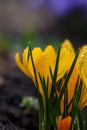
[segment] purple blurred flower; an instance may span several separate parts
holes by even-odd
[[[57,15],[64,15],[69,11],[75,10],[73,9],[75,8],[77,4],[76,0],[48,0],[48,8],[52,14]]]
[[[76,9],[77,8],[79,8],[82,12],[83,14],[87,15],[87,0],[23,0],[25,4],[28,8],[33,8],[34,10],[38,10],[43,6],[45,8],[47,8],[50,13],[54,15],[63,16],[72,11]]]
[[[81,10],[83,14],[86,14],[87,16],[87,0],[48,0],[48,8],[50,12],[54,15],[59,15],[59,16],[63,15],[61,16],[65,15],[70,12],[77,8],[79,8],[79,10]]]

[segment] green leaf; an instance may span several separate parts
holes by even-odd
[[[33,68],[35,79],[36,83],[36,87],[38,87],[38,82],[37,78],[36,71],[33,58],[32,54],[31,45],[30,43],[29,47],[31,59]]]
[[[82,86],[83,84],[82,80],[80,80],[80,84],[77,89],[76,95],[76,99],[75,99],[77,102],[78,104],[79,102],[82,90]]]
[[[73,104],[72,105],[76,104],[77,106],[79,102],[82,89],[82,84],[83,84],[81,79],[80,81],[80,85],[78,85],[78,86],[75,93],[74,92],[73,100]]]
[[[59,44],[58,49],[56,61],[54,72],[54,74],[52,74],[52,71],[50,67],[50,73],[51,77],[53,77],[52,80],[52,87],[50,97],[52,101],[54,95],[56,82],[58,71],[58,66],[59,62],[60,52],[61,46]],[[52,75],[53,75],[53,76],[52,76]]]
[[[70,115],[72,118],[70,125],[70,130],[72,130],[72,128],[74,124],[75,119],[77,111],[77,105],[74,105],[72,108],[72,109],[70,113]]]
[[[87,107],[86,109],[85,120],[85,125],[84,123],[85,129],[83,130],[87,130]]]
[[[46,129],[50,130],[51,124],[50,120],[51,112],[52,109],[51,105],[48,95],[48,86],[46,84],[45,79],[43,76],[42,78],[39,72],[39,76],[42,87],[43,88],[44,96],[45,100],[44,98],[44,123],[43,121],[44,125],[45,129]]]
[[[68,108],[67,110],[68,106],[68,87],[65,88],[64,99],[64,109],[63,118],[67,117],[68,115]]]
[[[80,130],[84,130],[84,126],[82,116],[80,109],[77,107],[77,115],[79,124]]]
[[[79,130],[79,128],[77,120],[76,120],[74,124],[74,130]]]

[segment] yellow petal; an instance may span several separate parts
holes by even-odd
[[[68,69],[68,65],[67,64],[69,60],[69,58],[67,57],[60,60],[62,61],[59,62],[58,73],[57,77],[57,81],[64,76],[64,75]]]
[[[68,104],[69,104],[74,95],[75,87],[78,77],[78,65],[76,64],[70,78],[68,84]],[[61,102],[60,106],[61,104],[61,111],[63,114],[64,110],[64,97],[63,95]],[[69,109],[70,112],[71,108],[71,106]]]
[[[47,55],[44,54],[37,60],[36,65],[36,69],[37,73],[40,73],[43,78],[43,75],[46,79],[47,77],[47,76],[49,73],[49,68],[50,64],[49,63],[49,59]]]
[[[70,53],[70,51],[69,51],[65,48],[64,47],[61,49],[60,62],[61,63],[59,69],[61,73],[60,73],[62,77],[64,74],[64,72],[68,71],[67,72],[69,71],[75,56],[75,54],[74,53]],[[70,79],[68,83],[68,104],[70,102],[73,96],[75,88],[76,83],[78,76],[78,65],[77,62],[72,73]],[[61,103],[61,112],[65,111],[64,110],[64,98],[63,96]]]
[[[82,48],[78,59],[79,68],[79,72],[82,79],[86,86],[87,86],[87,48],[83,48],[83,50]]]
[[[68,102],[69,104],[74,94],[76,84],[78,77],[78,64],[76,64],[72,73],[70,79],[68,83]]]
[[[37,76],[39,72],[42,77],[44,76],[46,82],[47,84],[47,80],[49,77],[48,91],[48,95],[50,95],[51,87],[52,82],[50,74],[50,67],[51,67],[53,74],[54,72],[55,65],[56,59],[56,53],[54,49],[51,45],[47,46],[46,48],[41,56],[41,57],[38,58],[36,62],[36,66]],[[43,92],[41,84],[39,80],[39,77],[38,79],[39,85],[41,94],[43,95]]]
[[[28,72],[23,64],[20,59],[19,53],[16,53],[15,55],[15,59],[16,63],[23,73],[30,77],[31,74]]]
[[[82,90],[79,102],[79,107],[81,110],[87,106],[87,85],[86,87],[83,83]]]
[[[62,77],[63,77],[66,71],[68,71],[72,63],[74,58],[73,54],[69,52],[66,48],[61,48],[60,55],[59,64],[58,75],[57,80],[58,80]]]
[[[83,52],[87,50],[87,45],[83,45],[80,49],[80,51],[79,55],[81,55],[83,53],[85,53]]]
[[[55,51],[53,47],[50,45],[48,45],[44,51],[44,55],[47,55],[48,59],[48,64],[50,68],[51,66],[52,72],[53,74],[54,72],[56,60],[56,56],[57,56]]]
[[[46,82],[47,74],[49,75],[49,74],[48,70],[49,72],[48,67],[48,63],[47,56],[43,55],[37,60],[35,67],[36,65],[36,71],[38,82],[39,90],[44,100],[44,95],[42,87],[39,76],[39,72],[42,78],[44,76]]]
[[[24,50],[23,55],[23,63],[26,67],[28,64],[29,52],[29,47],[28,47]]]
[[[49,45],[45,48],[44,53],[45,54],[47,54],[49,58],[49,61],[52,61],[50,60],[54,61],[55,61],[56,57],[56,53],[55,50],[52,45]],[[50,58],[51,58],[52,59],[50,59]]]
[[[84,64],[84,68],[83,66],[81,70],[83,72],[79,73],[81,74],[81,77],[86,86],[87,86],[87,65],[85,66]]]
[[[41,77],[43,77],[43,75],[47,84],[47,77],[49,77],[49,83],[51,83],[52,82],[50,76],[49,65],[50,67],[48,55],[44,54],[37,60],[36,65],[36,70],[38,79],[39,89],[42,95],[44,95],[43,92],[43,91],[39,78],[38,74],[40,73]],[[52,89],[48,88],[49,90],[49,91]],[[50,87],[52,86],[47,86]],[[49,93],[50,93],[50,92],[49,92]]]
[[[75,51],[71,42],[67,39],[63,41],[65,42],[62,43],[62,48],[66,48],[68,51],[74,55],[75,55]]]
[[[80,49],[80,53],[78,59],[78,68],[80,76],[83,82],[82,90],[80,99],[79,104],[80,109],[82,109],[87,106],[87,45],[85,45]]]
[[[34,61],[34,62],[41,56],[43,52],[41,48],[37,47],[32,50],[32,54]]]
[[[30,76],[33,81],[35,84],[35,80],[33,75],[30,70],[30,68],[28,68],[29,56],[29,47],[26,47],[26,48],[23,53],[23,64],[29,76],[29,78]]]
[[[37,58],[38,60],[41,56],[43,52],[41,49],[42,48],[36,47],[38,48],[34,48],[32,51],[32,55],[34,63],[35,67],[36,66]],[[29,57],[28,66],[28,68],[33,76],[34,78],[34,72],[32,64],[31,57]]]

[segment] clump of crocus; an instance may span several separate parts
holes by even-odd
[[[15,58],[16,62],[18,66],[22,71],[25,74],[30,78],[31,78],[34,83],[35,86],[39,93],[39,99],[42,97],[42,100],[39,100],[40,116],[39,115],[40,119],[39,124],[40,122],[39,130],[46,130],[50,130],[51,126],[54,126],[55,129],[62,130],[69,130],[74,122],[75,116],[78,115],[77,110],[80,111],[78,110],[82,109],[87,106],[87,45],[83,46],[76,54],[72,45],[69,40],[65,40],[61,45],[61,47],[58,47],[58,53],[56,53],[56,52],[52,45],[48,45],[43,51],[40,47],[37,47],[32,50],[31,51],[31,47],[26,47],[23,53],[23,57],[21,61],[19,54],[20,53],[16,53]],[[56,127],[56,119],[58,115],[59,117]],[[75,112],[74,113],[74,114],[71,113]]]
[[[52,84],[52,80],[50,74],[50,67],[52,71],[53,74],[54,72],[56,62],[57,54],[54,48],[52,47],[54,46],[49,45],[45,48],[44,52],[41,48],[37,47],[32,50],[32,55],[35,67],[36,73],[38,84],[39,90],[43,98],[44,98],[44,95],[41,83],[39,77],[39,72],[42,78],[43,77],[44,77],[47,84],[47,80],[49,80],[48,85],[48,95],[50,95],[51,88]],[[34,72],[31,58],[29,48],[28,46],[24,51],[23,54],[23,58],[21,62],[20,58],[19,53],[16,53],[15,58],[16,62],[18,66],[27,76],[31,78],[35,85],[36,87],[36,84]],[[60,53],[59,65],[57,75],[57,81],[63,77],[69,66],[69,62],[70,64],[72,63],[72,59],[73,55],[66,47],[62,46]]]

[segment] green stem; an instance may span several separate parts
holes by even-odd
[[[39,113],[39,130],[50,130],[50,126],[51,124],[50,119],[50,115],[47,114],[48,111],[47,110],[46,104],[42,105],[43,104],[38,104],[40,105],[39,108],[40,106]],[[48,116],[49,116],[49,117],[48,118]]]
[[[44,114],[43,109],[43,104],[42,106],[41,102],[39,97],[39,130],[44,130],[42,126],[43,126],[43,112]]]
[[[45,108],[44,103],[43,105],[40,101],[39,103],[39,130],[46,130],[46,117]]]

